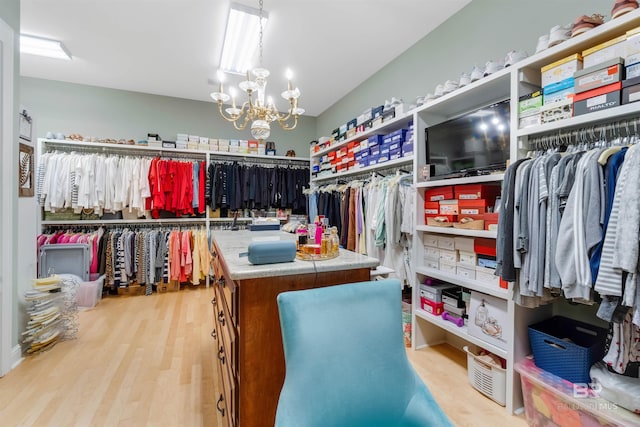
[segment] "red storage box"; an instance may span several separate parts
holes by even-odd
[[[478,254],[495,257],[497,255],[496,246],[496,240],[487,238],[474,238],[474,250],[476,254]]]
[[[347,169],[347,164],[345,163],[341,163],[336,166],[336,170],[339,172],[346,171]]]
[[[433,202],[425,201],[424,204],[424,211],[425,217],[434,217],[439,215],[439,208],[440,206],[438,202]]]
[[[441,200],[437,203],[439,203],[439,211],[441,215],[458,215],[459,211],[458,200]]]
[[[442,302],[437,303],[426,298],[422,297],[420,298],[421,302],[421,306],[422,310],[426,311],[434,315],[438,316],[442,314],[443,313],[444,303]]]
[[[501,189],[500,185],[484,184],[469,184],[465,185],[458,185],[454,186],[455,199],[473,200],[480,199],[485,199],[489,200],[491,205],[497,196],[500,195]]]
[[[499,215],[498,213],[486,213],[484,214],[485,226],[485,230],[497,230],[498,219]]]
[[[487,209],[487,203],[488,203],[486,199],[460,199],[458,202],[458,209],[460,217],[468,217],[476,220],[480,220],[484,219],[484,215]]]
[[[425,201],[436,201],[453,199],[454,195],[453,186],[445,186],[441,187],[430,188],[425,191]]]
[[[351,150],[357,145],[361,144],[360,143],[359,141],[352,141],[347,144],[348,149]]]
[[[336,151],[331,151],[327,153],[328,159],[332,160],[336,158]]]
[[[355,167],[355,163],[357,162],[354,161],[349,161],[347,165],[349,170],[350,169],[351,169]]]

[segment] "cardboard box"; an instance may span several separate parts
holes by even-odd
[[[574,115],[577,116],[619,106],[621,102],[621,82],[612,84],[579,94],[574,99]]]
[[[484,219],[484,214],[486,213],[488,205],[488,201],[484,199],[480,199],[476,200],[459,200],[458,208],[459,210],[459,215],[462,217],[468,217],[477,220]]]
[[[443,186],[441,187],[429,188],[425,190],[425,201],[432,201],[449,200],[454,198],[454,191],[452,186]]]
[[[467,237],[455,236],[454,239],[454,248],[457,250],[467,252],[474,252],[474,238],[472,237]]]
[[[476,274],[476,280],[484,283],[492,287],[496,288],[500,286],[500,277],[495,275],[495,269],[485,268],[487,267],[475,266]]]
[[[620,36],[585,50],[582,52],[583,62],[583,67],[586,68],[600,64],[613,58],[626,56],[626,34]]]
[[[438,246],[439,248],[452,251],[455,250],[455,241],[454,237],[446,236],[438,236]]]
[[[575,82],[574,78],[571,77],[558,82],[548,85],[543,88],[543,106],[548,105],[568,99],[570,99],[575,92],[574,86]]]
[[[574,75],[574,89],[576,94],[612,84],[622,80],[623,70],[623,62],[622,58],[618,57],[607,61],[601,64],[578,71]]]
[[[496,258],[496,240],[487,238],[474,238],[474,252],[479,255],[484,255]]]
[[[438,235],[428,233],[424,233],[423,236],[423,245],[433,247],[438,247]]]
[[[485,226],[485,230],[496,231],[497,231],[499,213],[485,213],[484,216]]]
[[[448,289],[457,288],[457,286],[452,284],[436,284],[432,285],[422,284],[420,286],[420,296],[428,299],[432,301],[437,303],[442,302],[442,294],[444,290]]]
[[[477,255],[477,263],[479,267],[487,268],[490,269],[495,270],[497,267],[497,263],[496,256],[486,255],[482,254],[478,254],[480,255]]]
[[[439,200],[439,213],[442,215],[459,215],[459,207],[457,198],[452,200]]]
[[[454,286],[454,287],[442,290],[442,301],[443,303],[457,308],[461,308],[466,307],[462,297],[462,288],[459,286]]]
[[[573,100],[567,99],[569,100],[553,103],[554,104],[544,105],[541,109],[541,120],[543,124],[553,122],[570,118],[573,116]]]
[[[456,267],[455,263],[453,264],[449,264],[441,262],[439,264],[439,270],[447,274],[454,275],[456,274]]]
[[[583,68],[583,62],[582,55],[578,54],[574,54],[547,65],[541,68],[541,84],[543,87],[553,83],[556,83],[566,79],[572,77],[575,72]]]
[[[542,122],[540,113],[537,114],[528,116],[520,118],[519,119],[519,123],[518,127],[521,129],[532,126],[536,126],[541,124]]]
[[[507,350],[507,339],[511,334],[511,330],[513,326],[512,322],[509,322],[507,311],[507,301],[502,299],[475,291],[471,291],[471,295],[468,313],[469,313],[468,332],[471,335],[483,341],[494,345],[504,350]]]
[[[413,154],[414,152],[414,144],[406,141],[401,147],[402,157],[407,157]]]
[[[475,276],[476,272],[475,273],[475,268],[470,266],[466,266],[458,264],[456,268],[456,275],[466,278],[464,279],[475,280]]]
[[[464,266],[476,268],[475,267],[477,263],[477,260],[475,252],[462,251],[458,251],[459,258],[459,262],[458,266],[462,265]]]
[[[439,249],[435,247],[428,246],[424,246],[424,259],[438,260],[439,262],[440,256],[440,249]]]
[[[458,251],[454,250],[440,249],[439,252],[439,259],[440,263],[449,264],[455,265],[459,260],[459,255]]]
[[[640,76],[640,63],[636,63],[625,67],[626,71],[625,74],[627,79],[634,78]]]
[[[519,97],[518,109],[519,117],[524,117],[536,114],[539,114],[539,109],[542,105],[543,101],[542,93],[541,89],[536,91],[530,94]]]
[[[441,302],[435,302],[430,300],[426,298],[420,298],[421,302],[421,306],[422,310],[437,316],[441,315],[443,311],[443,303]]]
[[[501,191],[500,185],[482,184],[468,184],[464,185],[458,185],[454,186],[455,199],[466,200],[470,200],[487,199],[488,201],[495,200],[496,197],[500,195]]]
[[[622,82],[622,104],[625,104],[638,101],[640,100],[640,77],[634,77],[636,78],[628,79]]]

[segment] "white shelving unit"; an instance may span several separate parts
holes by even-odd
[[[311,163],[332,151],[337,150],[345,146],[354,141],[361,141],[372,135],[379,134],[387,134],[396,130],[408,127],[408,125],[414,118],[413,110],[387,120],[378,125],[368,129],[342,141],[336,143],[317,152],[311,152]],[[404,166],[406,165],[408,169],[415,170],[415,156],[411,155],[370,166],[350,169],[346,171],[333,173],[321,172],[311,176],[311,183],[321,184],[332,179],[343,178],[362,174],[368,172],[372,172]],[[415,145],[416,138],[414,131],[413,141]]]
[[[640,25],[640,10],[636,10],[567,41],[532,56],[522,61],[422,106],[414,111],[414,123],[416,170],[420,169],[426,159],[424,130],[428,127],[504,99],[510,99],[510,157],[513,162],[529,150],[529,138],[627,118],[640,115],[640,102],[632,103],[601,111],[543,125],[518,129],[517,105],[519,96],[529,93],[533,86],[541,86],[541,67],[619,36]],[[424,224],[423,206],[425,191],[430,188],[442,186],[499,182],[505,177],[501,172],[495,174],[415,183],[417,190],[415,240],[417,244],[413,244],[413,263],[416,274],[415,283],[424,282],[425,277],[431,277],[458,285],[502,299],[506,302],[508,321],[514,325],[506,339],[508,344],[506,351],[468,334],[465,327],[460,328],[454,324],[420,309],[419,300],[419,286],[414,286],[413,305],[413,348],[418,349],[422,347],[447,342],[459,346],[470,342],[507,359],[506,411],[511,414],[522,407],[519,375],[514,370],[514,363],[530,354],[527,326],[550,316],[553,310],[549,306],[531,309],[516,305],[512,300],[512,289],[505,289],[424,266],[424,248],[420,241],[425,233],[497,239],[497,233],[492,231],[431,227]]]

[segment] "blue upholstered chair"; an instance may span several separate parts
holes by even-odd
[[[279,295],[277,299],[280,317],[286,367],[286,374],[277,409],[275,427],[406,427],[451,426],[450,422],[408,361],[403,339],[401,305],[401,288],[399,280],[386,280],[348,284],[308,290],[286,292]]]

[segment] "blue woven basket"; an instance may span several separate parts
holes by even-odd
[[[555,316],[539,323],[529,326],[529,337],[534,357],[535,364],[539,367],[558,376],[574,383],[590,383],[590,378],[589,372],[592,365],[603,358],[607,334],[607,330],[593,325],[560,316]]]

